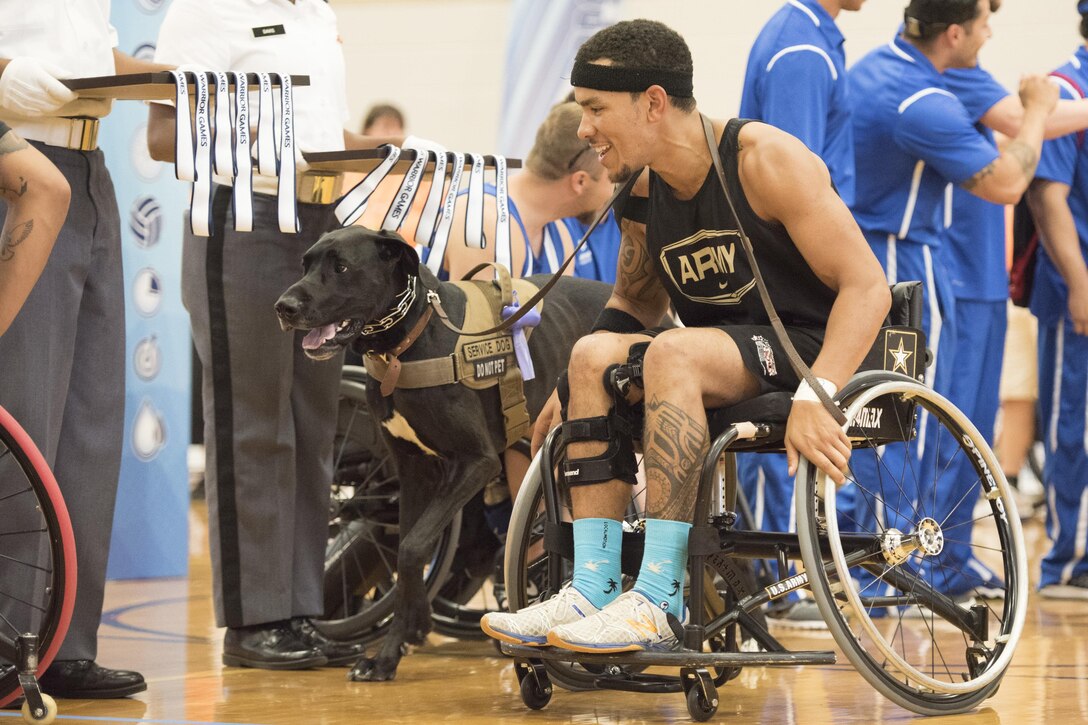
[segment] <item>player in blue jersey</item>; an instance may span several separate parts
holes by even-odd
[[[849,73],[851,98],[866,100],[852,105],[856,150],[857,191],[853,211],[868,241],[883,264],[890,282],[920,278],[926,286],[923,325],[934,357],[926,380],[945,396],[951,392],[954,373],[955,311],[953,291],[941,242],[945,230],[944,199],[949,183],[993,203],[1012,203],[1019,199],[1033,176],[1047,117],[1057,101],[1057,90],[1041,76],[1024,78],[1020,91],[1023,112],[1019,132],[1002,153],[976,130],[971,113],[947,86],[946,70],[976,66],[978,51],[990,36],[989,19],[991,13],[990,0],[912,0],[906,11],[903,31],[892,42],[869,53]],[[894,470],[907,465],[926,471],[937,470],[940,449],[926,415],[921,415],[917,440],[909,446],[887,446],[880,464]],[[906,526],[899,511],[908,511],[921,495],[933,500],[936,511],[948,511],[972,504],[956,501],[953,486],[939,486],[937,491],[901,490],[887,498],[882,516],[884,526]],[[969,576],[964,567],[940,566],[927,571],[935,585],[950,595],[969,595],[981,581]],[[866,452],[856,458],[853,469],[858,479],[875,475],[876,455]],[[859,521],[872,521],[871,501],[860,499],[855,514]]]
[[[1037,177],[1027,196],[1044,246],[1038,258],[1031,308],[1039,320],[1039,395],[1047,454],[1044,476],[1048,501],[1047,531],[1053,545],[1042,561],[1039,591],[1044,598],[1088,599],[1088,561],[1085,530],[1088,523],[1088,456],[1086,440],[1086,381],[1088,377],[1088,180],[1088,158],[1082,134],[1073,134],[1045,143]],[[1059,77],[1063,98],[1076,99],[1088,88],[1088,46],[1081,45],[1071,59],[1054,73]],[[1082,0],[1076,5],[1082,16],[1080,34],[1088,39],[1088,2]]]
[[[946,196],[944,258],[949,268],[956,313],[955,374],[951,380],[950,399],[973,421],[988,442],[993,445],[994,424],[999,404],[1000,378],[1007,320],[1008,277],[1006,269],[1005,209],[957,187],[951,187],[951,196]],[[994,144],[993,128],[1013,137],[1018,132],[1023,105],[978,64],[971,68],[951,68],[943,74],[949,90],[962,102],[980,134]],[[964,574],[948,585],[951,590],[966,591],[977,585],[984,590],[1000,591],[1001,587],[986,587],[994,573],[969,555],[966,534],[946,547],[945,558]],[[1049,139],[1088,127],[1088,100],[1061,101],[1046,122],[1046,134]],[[969,532],[971,511],[963,506],[947,523]],[[954,461],[962,475],[967,472],[966,460]],[[991,10],[997,12],[1001,0],[990,0]]]
[[[823,160],[842,199],[849,207],[854,199],[854,149],[843,36],[835,21],[841,11],[858,11],[866,0],[790,0],[764,25],[749,54],[739,116],[762,121],[794,135]],[[788,475],[785,455],[742,454],[737,457],[739,481],[753,511],[756,526],[768,531],[793,531],[793,481]],[[814,602],[791,596],[786,607],[773,612],[778,623],[801,628],[826,628]]]
[[[534,144],[525,161],[525,169],[510,175],[509,200],[511,221],[512,267],[510,271],[515,277],[556,271],[581,237],[577,222],[567,223],[565,218],[597,213],[610,198],[613,187],[601,165],[587,144],[576,135],[582,112],[577,104],[571,102],[556,105],[538,129]],[[447,270],[449,279],[458,279],[480,263],[495,261],[495,247],[490,241],[485,249],[465,245],[464,232],[467,200],[463,195],[454,216],[451,235],[442,269]],[[496,206],[489,202],[485,207],[484,230],[495,229]],[[425,261],[429,259],[430,249],[420,250]],[[494,195],[495,187],[487,186],[486,193]],[[605,228],[594,234],[608,233]],[[571,267],[567,274],[575,273]],[[582,269],[587,273],[591,266]]]

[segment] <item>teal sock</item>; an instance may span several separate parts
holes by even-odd
[[[645,595],[665,612],[674,614],[678,619],[683,619],[683,589],[687,560],[688,538],[691,524],[679,521],[647,519],[645,530],[645,547],[639,574],[634,589]]]
[[[622,526],[619,521],[599,518],[585,518],[574,521],[574,562],[573,587],[599,609],[613,601],[621,591],[621,566]]]

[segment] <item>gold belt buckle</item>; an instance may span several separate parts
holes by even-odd
[[[93,118],[72,118],[69,128],[68,148],[83,151],[89,151],[97,148],[97,138],[99,127],[99,119]]]
[[[335,172],[308,171],[300,175],[297,186],[297,200],[302,203],[327,205],[332,203],[339,198],[342,187],[342,174]]]

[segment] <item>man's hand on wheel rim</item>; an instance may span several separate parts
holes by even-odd
[[[803,456],[821,471],[827,474],[838,485],[845,484],[847,467],[851,451],[850,443],[844,431],[820,402],[804,401],[794,401],[788,421],[785,438],[789,475],[794,476],[798,470],[799,457]]]

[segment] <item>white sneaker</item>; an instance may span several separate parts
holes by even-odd
[[[810,598],[800,599],[786,607],[767,613],[768,624],[774,627],[815,631],[828,631],[828,627],[815,601]]]
[[[1039,594],[1042,598],[1064,600],[1088,600],[1088,573],[1082,573],[1063,583],[1047,585],[1039,589]]]
[[[547,635],[547,642],[556,647],[585,653],[604,653],[649,650],[672,650],[678,648],[679,642],[669,623],[666,614],[643,594],[632,590],[622,594],[613,602],[592,616],[553,628]]]
[[[547,633],[555,626],[581,620],[600,611],[573,587],[568,583],[553,598],[531,605],[513,613],[499,612],[489,612],[481,618],[481,629],[488,635],[501,641],[513,644],[529,646],[544,646],[547,642]]]

